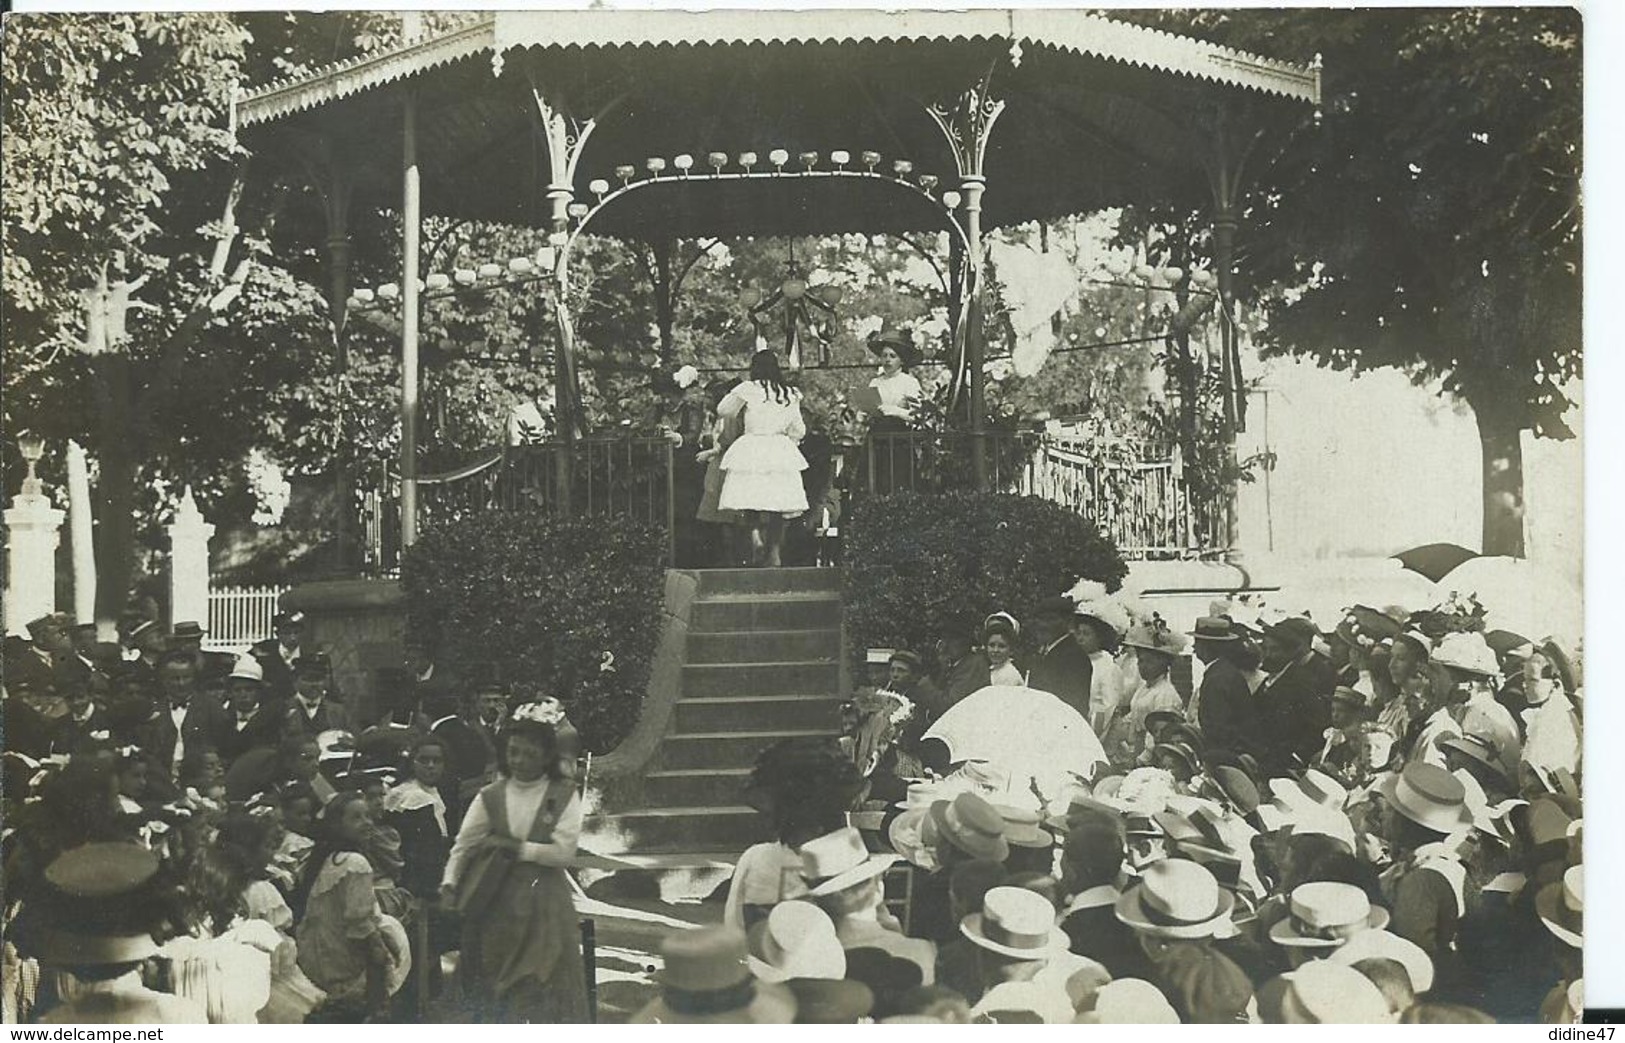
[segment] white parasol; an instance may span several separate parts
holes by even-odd
[[[946,744],[954,761],[984,760],[1011,776],[1012,789],[1025,789],[1030,779],[1046,796],[1059,794],[1072,773],[1088,778],[1097,764],[1109,760],[1098,738],[1083,715],[1051,693],[1020,686],[989,686],[978,690],[952,707],[926,731],[924,738],[937,738]]]
[[[1510,630],[1538,642],[1549,635],[1568,651],[1576,647],[1583,633],[1583,601],[1581,591],[1568,579],[1552,571],[1532,565],[1527,559],[1494,556],[1475,558],[1464,562],[1445,576],[1438,585],[1442,591],[1476,595],[1486,611],[1486,623],[1489,628]]]

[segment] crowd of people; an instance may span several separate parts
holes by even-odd
[[[5,1021],[278,1023],[422,1019],[437,1002],[437,1017],[500,1021],[582,1021],[588,1003],[568,866],[581,828],[577,734],[554,699],[519,700],[496,676],[459,680],[413,649],[382,705],[368,706],[333,691],[333,669],[323,651],[308,646],[300,613],[277,615],[274,636],[240,656],[204,651],[200,624],[132,619],[115,646],[58,614],[39,618],[5,648],[4,1011]],[[454,990],[441,978],[442,954],[459,953]]]
[[[1402,1023],[1571,1022],[1582,1011],[1581,690],[1572,660],[1553,643],[1494,630],[1471,596],[1417,611],[1356,605],[1331,627],[1239,599],[1214,603],[1187,633],[1097,584],[1086,583],[1033,607],[1026,624],[1001,611],[973,627],[949,625],[932,651],[891,650],[874,685],[849,702],[843,739],[789,739],[764,751],[752,776],[752,802],[774,823],[775,839],[750,848],[736,867],[722,925],[669,940],[667,997],[644,1014],[649,1021],[1048,1023]],[[1071,729],[1086,737],[1072,769],[1057,774],[1018,765],[1022,745],[1059,750],[1046,732]],[[966,755],[950,721],[1010,730],[1009,757]]]
[[[1066,595],[944,631],[933,650],[895,650],[846,707],[842,736],[785,738],[760,752],[747,794],[772,833],[740,856],[715,925],[673,931],[660,947],[659,995],[632,1016],[637,1023],[1571,1022],[1582,1008],[1581,693],[1577,668],[1556,644],[1495,630],[1471,597],[1416,612],[1356,605],[1332,627],[1237,600],[1217,603],[1188,630],[1083,581]],[[399,693],[372,707],[334,692],[330,662],[305,642],[302,617],[284,612],[271,639],[236,657],[203,651],[199,625],[133,620],[115,646],[53,614],[5,648],[4,1006],[6,1021],[280,1023],[398,1019],[576,1022],[592,1017],[572,881],[583,817],[577,736],[556,699],[518,697],[495,678],[455,678],[418,649],[399,672]],[[985,739],[1008,755],[967,753],[965,720]]]

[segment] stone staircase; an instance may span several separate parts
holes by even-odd
[[[645,769],[637,803],[588,824],[588,832],[611,831],[619,837],[620,857],[652,867],[730,863],[744,848],[764,838],[761,816],[743,802],[750,768],[761,749],[782,738],[836,734],[842,687],[840,572],[835,569],[785,568],[704,570],[695,574],[698,582],[689,620],[679,694],[668,728]]]

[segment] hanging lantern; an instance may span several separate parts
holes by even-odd
[[[713,151],[708,153],[707,158],[707,162],[713,169],[715,173],[720,174],[723,168],[727,165],[728,159],[728,155],[724,152]]]
[[[1156,269],[1149,264],[1140,264],[1134,270],[1135,277],[1142,281],[1149,282],[1153,280],[1156,274]]]
[[[609,185],[607,181],[602,179],[595,179],[589,183],[589,191],[601,200],[603,196],[607,194],[609,190]]]
[[[830,153],[830,161],[839,169],[843,169],[850,161],[850,153],[845,150],[835,150]]]
[[[892,164],[895,175],[899,178],[903,178],[909,175],[914,170],[914,165],[911,160],[903,159],[893,160]]]
[[[658,178],[661,173],[667,168],[667,161],[662,157],[649,157],[645,162],[646,169],[654,176]]]
[[[352,296],[352,299],[364,303],[371,303],[375,298],[374,290],[367,288],[358,288]]]
[[[807,292],[807,284],[804,278],[793,277],[785,280],[781,285],[780,290],[785,299],[792,301],[798,300]]]
[[[477,274],[475,270],[467,268],[459,268],[454,271],[453,278],[456,283],[461,286],[472,286],[477,280]]]
[[[694,162],[693,156],[688,154],[680,154],[673,159],[673,166],[681,173],[685,175],[692,169]]]
[[[636,168],[631,165],[618,165],[615,169],[615,176],[624,184],[629,182],[636,175]]]
[[[447,275],[443,273],[432,273],[427,277],[426,284],[427,288],[432,291],[439,291],[447,289],[451,284],[451,278]]]
[[[815,152],[804,152],[799,155],[799,160],[801,164],[806,170],[810,170],[814,169],[819,159],[819,153]]]
[[[753,309],[762,301],[762,294],[759,288],[752,286],[746,286],[740,291],[739,298],[741,305],[748,310]]]
[[[738,161],[740,166],[749,172],[754,165],[759,161],[757,153],[753,151],[740,152]]]
[[[941,199],[944,206],[951,211],[958,209],[962,200],[960,192],[950,190],[943,193]]]
[[[508,263],[508,267],[510,271],[516,274],[525,274],[533,271],[533,263],[529,257],[517,257],[512,259]]]
[[[1181,281],[1184,276],[1184,270],[1180,267],[1171,265],[1162,270],[1163,277],[1169,285],[1176,285]]]
[[[769,161],[776,168],[782,171],[783,166],[788,162],[789,154],[785,149],[775,149],[769,153]]]
[[[875,168],[881,161],[882,157],[880,153],[875,151],[864,151],[861,155],[861,159],[866,168],[869,172],[873,172]]]
[[[929,193],[933,192],[939,183],[939,178],[933,174],[921,174],[918,179],[919,184],[925,191]]]
[[[479,278],[483,280],[487,280],[494,279],[500,276],[502,272],[502,267],[494,263],[487,263],[480,266],[477,273]]]
[[[591,209],[589,205],[583,202],[573,202],[567,206],[567,214],[578,221],[587,216]]]

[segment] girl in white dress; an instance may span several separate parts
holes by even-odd
[[[726,419],[744,412],[744,430],[722,457],[723,484],[718,508],[746,512],[751,531],[754,564],[779,567],[785,519],[799,516],[809,509],[801,473],[808,465],[798,446],[806,434],[799,391],[785,383],[777,356],[771,351],[758,351],[751,359],[749,378],[727,394],[718,407],[718,414]]]

